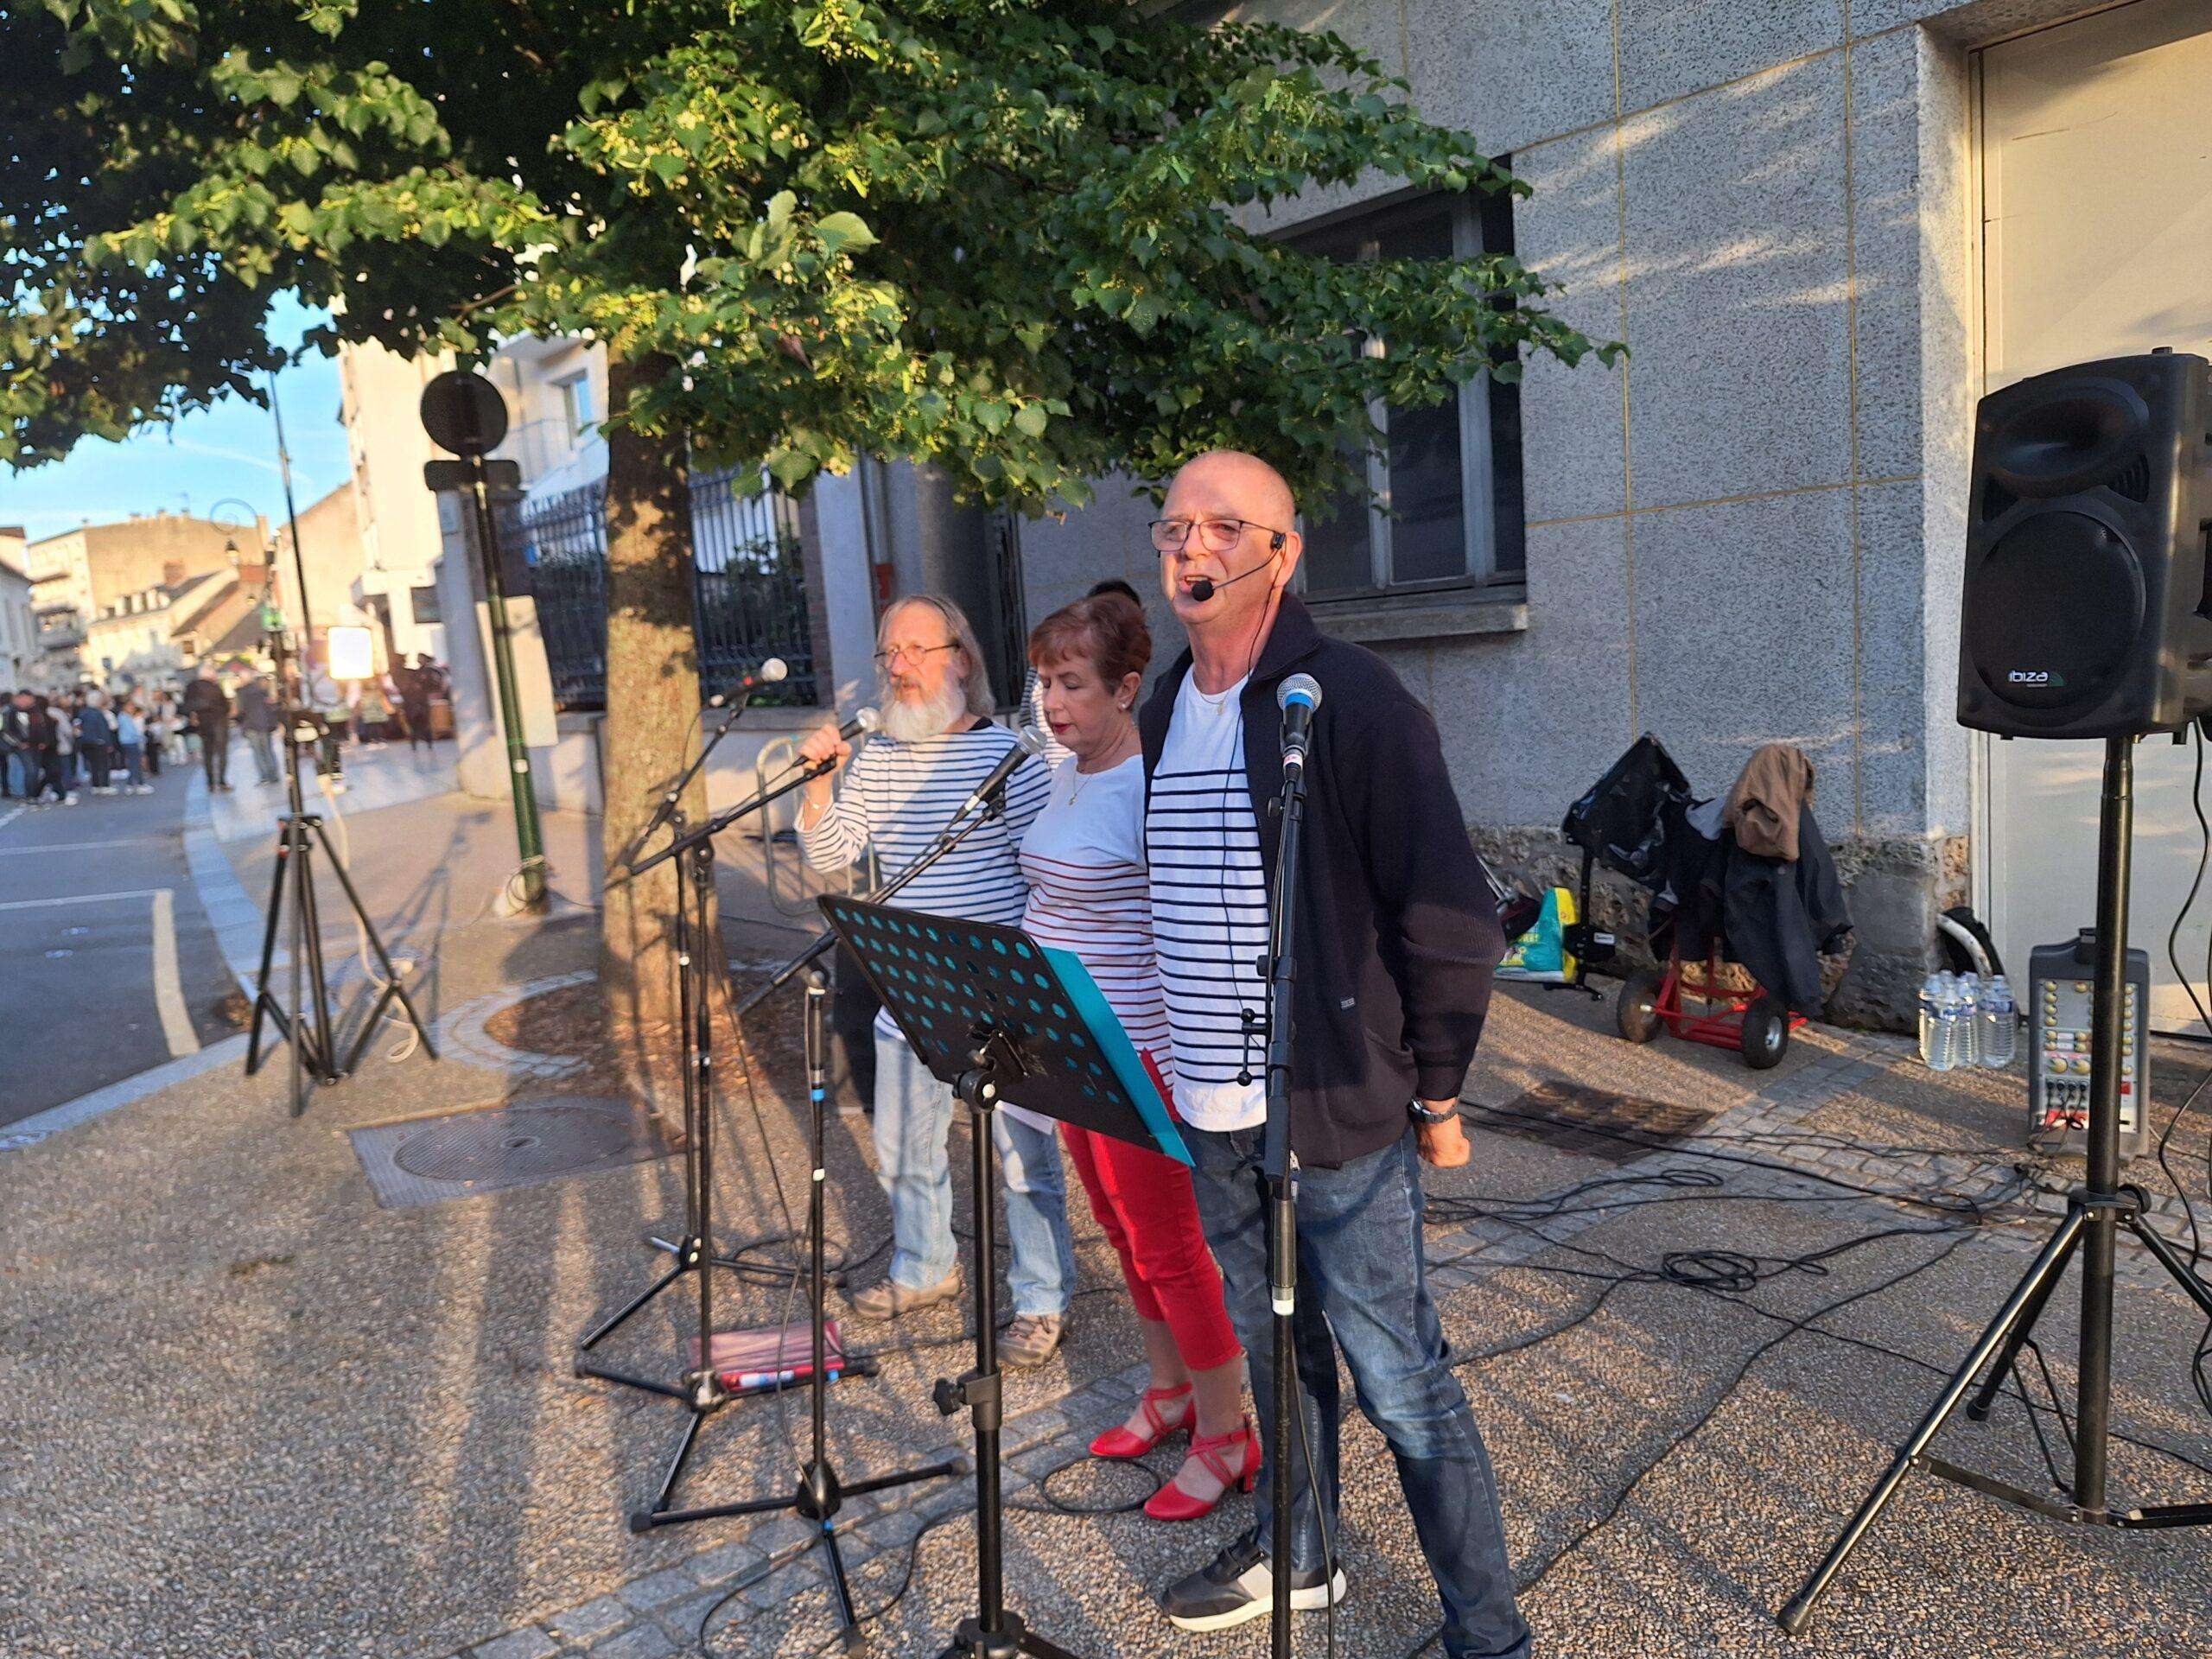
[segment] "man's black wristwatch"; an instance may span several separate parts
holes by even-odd
[[[1432,1113],[1426,1109],[1418,1098],[1411,1098],[1408,1103],[1408,1116],[1417,1124],[1424,1126],[1435,1126],[1452,1120],[1457,1115],[1455,1109],[1448,1109],[1440,1112]]]

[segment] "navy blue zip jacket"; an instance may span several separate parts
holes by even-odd
[[[1374,652],[1322,635],[1300,600],[1287,594],[1241,699],[1247,782],[1271,891],[1281,830],[1273,811],[1283,780],[1277,687],[1292,672],[1312,674],[1324,694],[1313,722],[1296,919],[1294,1057],[1290,1090],[1293,1149],[1302,1164],[1333,1168],[1397,1141],[1407,1131],[1409,1100],[1457,1098],[1477,1049],[1504,940],[1486,874],[1471,843],[1431,715]],[[1162,676],[1139,716],[1147,784],[1162,754],[1174,704],[1192,659],[1187,648]]]
[[[106,747],[115,741],[115,727],[106,710],[89,704],[77,711],[75,722],[77,734],[81,743]]]

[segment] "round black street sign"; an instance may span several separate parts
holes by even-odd
[[[455,369],[440,374],[425,386],[420,402],[420,416],[426,431],[441,448],[466,458],[483,455],[496,448],[507,434],[508,418],[505,399],[490,380],[474,372]]]

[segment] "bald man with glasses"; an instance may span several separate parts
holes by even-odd
[[[1300,1170],[1296,1349],[1304,1432],[1266,1447],[1255,1525],[1162,1595],[1167,1618],[1185,1630],[1225,1630],[1271,1611],[1271,1482],[1291,1482],[1294,1607],[1319,1610],[1346,1592],[1335,1554],[1341,1351],[1364,1412],[1389,1442],[1418,1538],[1440,1594],[1446,1659],[1527,1659],[1530,1631],[1517,1609],[1495,1481],[1471,1408],[1452,1367],[1424,1271],[1421,1165],[1463,1166],[1471,1152],[1456,1111],[1505,940],[1428,712],[1371,652],[1325,637],[1290,588],[1302,549],[1293,492],[1275,469],[1253,455],[1221,450],[1198,457],[1177,474],[1151,531],[1165,591],[1191,645],[1160,679],[1139,719],[1147,785],[1144,845],[1175,1080],[1200,1216],[1263,1413],[1274,1390],[1262,1142],[1264,1135],[1268,893],[1281,830],[1268,811],[1282,784],[1278,687],[1294,672],[1319,682],[1294,929],[1296,1037],[1288,1096],[1292,1148]]]

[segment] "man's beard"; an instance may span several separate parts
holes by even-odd
[[[933,697],[917,702],[900,698],[894,690],[883,699],[881,728],[887,735],[899,742],[914,743],[943,734],[965,711],[964,688],[948,676]]]

